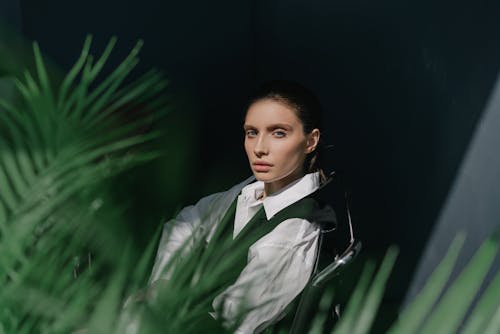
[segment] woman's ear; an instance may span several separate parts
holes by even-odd
[[[314,151],[316,148],[319,142],[320,138],[320,133],[319,129],[315,128],[307,135],[306,150],[306,154],[308,154]]]

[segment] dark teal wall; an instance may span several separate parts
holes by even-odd
[[[4,0],[0,2],[0,20],[4,21],[10,25],[16,27],[20,28],[22,24],[21,19],[21,9],[19,0]]]
[[[351,181],[356,222],[365,246],[370,251],[383,250],[392,242],[401,246],[399,266],[395,273],[389,295],[395,299],[404,291],[451,187],[479,118],[484,109],[500,67],[500,3],[493,1],[376,1],[321,1],[277,0],[273,1],[257,1],[257,52],[256,71],[257,79],[280,77],[296,79],[308,84],[320,95],[326,110],[327,134],[334,147],[332,157],[336,167],[345,171]]]
[[[148,217],[157,224],[161,217],[170,215],[180,206],[194,201],[209,192],[226,187],[249,174],[243,153],[239,146],[242,132],[241,123],[244,101],[253,84],[253,60],[252,5],[251,1],[185,2],[180,1],[172,2],[147,0],[141,1],[99,1],[95,0],[71,2],[59,0],[44,1],[26,0],[22,2],[25,35],[34,40],[38,40],[44,52],[65,69],[70,67],[78,55],[85,37],[89,33],[94,36],[93,51],[98,54],[112,35],[118,36],[118,42],[110,61],[114,65],[126,55],[139,38],[145,41],[140,55],[141,61],[135,75],[153,67],[163,70],[170,83],[168,90],[173,112],[162,125],[170,138],[161,144],[168,152],[167,156],[155,165],[138,170],[129,181],[133,183],[134,193],[123,193],[123,200],[130,200],[137,209],[137,220],[142,225],[147,225]]]
[[[460,272],[470,260],[472,256],[485,240],[496,232],[498,238],[500,231],[500,173],[500,156],[497,151],[500,139],[500,80],[497,80],[495,90],[489,99],[488,104],[477,125],[473,136],[448,196],[442,208],[419,264],[417,274],[413,277],[411,287],[408,292],[407,300],[411,300],[424,285],[426,279],[440,262],[458,231],[465,233],[465,241],[452,277],[457,277]],[[493,279],[500,269],[500,254],[499,253],[482,287],[483,291]]]

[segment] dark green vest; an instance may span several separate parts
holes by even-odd
[[[281,210],[270,219],[268,221],[263,207],[256,213],[240,232],[233,241],[234,248],[245,249],[244,256],[242,255],[234,269],[239,273],[247,264],[247,255],[249,247],[262,237],[269,233],[282,222],[291,218],[300,218],[308,220],[311,224],[318,224],[323,231],[329,231],[334,229],[336,224],[336,217],[332,208],[317,198],[316,193],[314,193]],[[237,197],[232,203],[219,225],[222,229],[216,237],[226,241],[232,239],[237,200]]]
[[[320,226],[322,234],[334,230],[336,225],[336,218],[335,213],[331,207],[321,200],[321,190],[315,192],[283,209],[276,214],[271,219],[267,220],[263,206],[232,241],[236,208],[237,197],[232,203],[219,224],[219,228],[215,233],[210,243],[215,247],[223,243],[232,243],[234,251],[227,252],[227,256],[234,256],[233,266],[228,270],[224,280],[230,284],[234,283],[243,269],[247,264],[247,259],[248,249],[258,240],[270,232],[282,222],[291,218],[300,218],[305,219],[312,224],[316,224]],[[333,247],[327,243],[320,243],[321,247],[320,256],[316,260],[316,265],[313,274],[329,263],[333,252]],[[286,322],[285,328],[293,319],[293,315],[301,295],[299,294],[287,309],[288,316],[285,321],[281,321],[282,326]]]

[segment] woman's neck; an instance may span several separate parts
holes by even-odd
[[[281,179],[271,182],[265,183],[264,186],[264,191],[262,197],[262,199],[279,191],[291,183],[299,179],[305,175],[305,173],[301,172],[297,173],[292,173],[289,175]]]

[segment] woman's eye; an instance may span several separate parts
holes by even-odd
[[[255,137],[257,134],[255,130],[247,130],[245,131],[246,135],[246,136],[251,137]]]
[[[273,134],[275,136],[279,138],[284,137],[286,136],[286,132],[285,131],[277,130],[278,131],[274,131]]]

